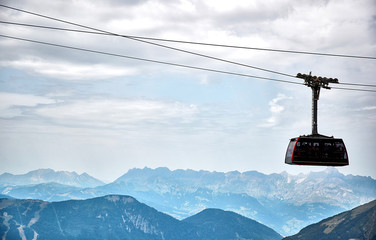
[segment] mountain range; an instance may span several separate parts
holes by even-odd
[[[255,221],[232,212],[215,209],[207,209],[191,217],[180,221],[166,214],[160,212],[144,204],[129,196],[113,195],[85,200],[74,200],[58,202],[47,202],[39,200],[0,199],[0,235],[2,239],[22,240],[27,239],[73,239],[110,240],[123,239],[173,240],[182,239],[186,240],[235,239],[254,239],[279,240],[283,237],[273,230]]]
[[[143,169],[132,169],[111,183],[93,187],[78,187],[68,183],[73,181],[56,183],[56,181],[46,183],[23,185],[3,185],[0,189],[0,193],[20,199],[40,199],[46,201],[60,201],[74,199],[85,199],[113,194],[129,195],[148,205],[177,219],[181,220],[196,214],[207,208],[216,208],[234,212],[255,220],[268,226],[285,236],[296,234],[302,228],[326,218],[376,199],[376,180],[369,177],[344,175],[334,168],[319,172],[312,172],[308,174],[291,175],[285,172],[278,174],[264,174],[254,171],[240,173],[236,171],[227,173],[189,170],[179,170],[171,171],[166,168],[159,168],[155,169],[145,168]]]
[[[89,187],[94,187],[99,186],[105,183],[91,176],[86,173],[80,174],[80,175],[75,172],[61,171],[55,171],[51,169],[38,169],[40,170],[31,171],[25,174],[20,174],[16,175],[8,173],[4,173],[0,175],[0,185],[22,185],[37,184],[54,182],[56,183],[78,187],[84,188]]]

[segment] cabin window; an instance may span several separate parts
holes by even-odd
[[[296,140],[291,140],[288,146],[287,152],[286,154],[286,158],[287,158],[291,159],[293,152],[295,146]],[[299,142],[298,143],[299,145]]]

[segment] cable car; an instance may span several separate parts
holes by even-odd
[[[344,166],[349,165],[348,156],[346,148],[342,139],[320,135],[310,135],[306,136],[302,136],[291,139],[286,152],[285,161],[286,164],[303,165],[330,166]]]
[[[317,112],[320,89],[322,87],[330,90],[329,83],[338,83],[338,79],[326,78],[319,77],[303,74],[298,73],[297,77],[305,80],[304,84],[312,89],[312,135],[305,135],[291,139],[286,152],[285,159],[285,164],[300,165],[329,166],[344,166],[349,165],[349,161],[347,151],[344,143],[342,139],[322,135],[318,133],[317,120]]]

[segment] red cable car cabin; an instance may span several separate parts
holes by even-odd
[[[330,89],[329,83],[338,83],[338,79],[326,78],[319,77],[303,74],[298,73],[296,78],[301,78],[305,81],[304,85],[311,87],[312,91],[312,134],[291,139],[286,152],[285,163],[296,165],[307,165],[330,166],[344,166],[349,165],[348,155],[344,144],[343,140],[318,134],[317,123],[317,112],[320,89],[323,88]]]
[[[285,163],[295,165],[307,165],[330,166],[344,166],[349,165],[348,155],[343,140],[331,137],[320,135],[310,135],[308,136],[302,136],[295,138],[291,139],[286,152]]]

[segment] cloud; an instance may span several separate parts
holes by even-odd
[[[366,106],[367,107],[363,107],[361,110],[367,111],[371,111],[376,110],[376,106]]]
[[[10,118],[23,115],[23,113],[22,109],[25,107],[35,107],[41,105],[50,104],[55,103],[55,100],[46,97],[27,94],[8,93],[4,92],[0,92],[0,117],[3,118]]]
[[[285,108],[281,105],[277,104],[281,101],[287,99],[292,99],[282,94],[279,93],[276,98],[273,99],[269,102],[270,110],[271,113],[275,113],[277,114],[282,112]]]
[[[278,92],[278,95],[270,101],[269,102],[269,110],[271,114],[271,115],[267,120],[266,118],[266,122],[261,124],[260,126],[263,127],[274,127],[280,124],[281,119],[283,111],[285,110],[286,100],[289,100],[294,99]]]
[[[50,123],[68,127],[87,127],[89,128],[104,127],[112,129],[128,126],[133,126],[137,127],[151,125],[166,126],[170,126],[189,123],[195,120],[200,111],[197,105],[193,104],[186,104],[176,101],[172,102],[170,101],[139,99],[120,99],[110,98],[110,99],[94,97],[89,99],[68,99],[73,97],[68,93],[58,94],[43,96],[39,96],[27,94],[0,92],[0,118],[10,118],[22,116],[24,121],[38,118],[40,123],[46,120]],[[66,100],[59,100],[61,98]]]
[[[12,67],[17,69],[21,69],[25,70],[29,72],[33,72],[44,76],[67,80],[97,80],[123,76],[132,75],[137,72],[133,69],[122,67],[115,67],[103,64],[75,64],[67,62],[58,61],[52,62],[43,60],[39,58],[25,58],[17,60],[11,61],[4,61],[0,62],[0,66]]]
[[[46,106],[41,107],[35,110],[35,114],[41,117],[46,118],[53,122],[67,126],[101,127],[114,128],[120,128],[132,126],[141,126],[157,124],[171,125],[176,124],[182,124],[190,122],[194,116],[198,113],[198,108],[194,105],[187,105],[177,102],[171,102],[147,100],[139,100],[135,99],[131,100],[107,99],[91,99],[89,100],[79,100],[72,102]]]
[[[237,1],[229,3],[225,1],[165,1],[130,1],[125,3],[116,0],[112,1],[100,1],[95,4],[88,1],[81,1],[67,4],[64,0],[40,6],[33,1],[12,3],[19,7],[75,22],[123,34],[173,38],[205,42],[228,43],[237,45],[304,50],[336,50],[342,52],[360,52],[365,53],[372,51],[374,39],[370,33],[372,21],[370,12],[374,3],[367,1],[360,3],[353,1],[344,2],[328,1],[280,1],[276,3],[272,1]],[[130,60],[118,62],[119,59],[87,53],[76,53],[64,49],[20,43],[11,39],[11,48],[4,47],[6,60],[13,59],[19,68],[31,69],[30,59],[25,59],[25,54],[35,57],[38,73],[65,79],[97,79],[91,72],[97,71],[99,78],[145,73],[151,65],[155,66],[157,70],[166,72],[172,69]],[[216,62],[137,42],[123,38],[107,37],[85,34],[38,30],[5,25],[2,32],[43,40],[80,47],[84,47],[145,58],[166,60],[172,62],[187,63],[200,66],[213,66]],[[286,72],[295,66],[300,67],[302,57],[296,58],[291,55],[229,49],[223,49],[194,46],[193,50],[248,63],[253,65]],[[23,20],[27,22],[54,26],[55,22],[7,10],[2,13],[4,18],[16,21]],[[178,44],[178,47],[191,50],[192,46]],[[304,61],[305,66],[311,65],[311,61]],[[326,66],[328,61],[324,60],[321,65]],[[224,69],[224,65],[214,65]],[[19,51],[12,51],[15,47]],[[124,68],[125,61],[128,68]],[[134,69],[139,70],[135,74]]]

